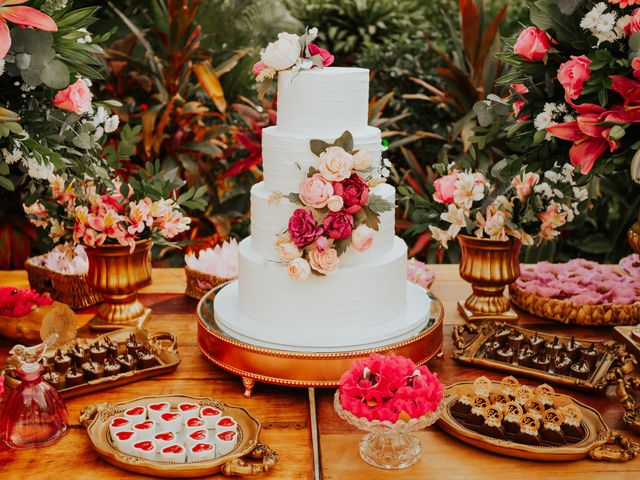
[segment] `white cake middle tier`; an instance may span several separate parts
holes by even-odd
[[[251,187],[251,245],[254,250],[269,260],[278,261],[278,257],[275,244],[278,235],[287,230],[289,220],[294,210],[301,207],[284,198],[268,202],[272,193],[267,188],[263,181]],[[382,255],[386,254],[393,248],[395,233],[395,211],[389,211],[380,214],[380,222],[378,231],[374,233],[373,245],[366,252],[359,252],[350,247],[340,258],[340,266],[344,267],[364,265]],[[373,187],[372,192],[395,205],[395,188],[387,183]]]
[[[306,177],[310,166],[318,167],[318,158],[310,149],[310,140],[319,139],[331,143],[341,135],[344,131],[336,130],[333,135],[322,137],[311,134],[293,134],[285,132],[275,126],[263,129],[262,147],[264,180],[269,191],[278,191],[286,194],[299,191],[299,182]],[[365,149],[371,152],[373,159],[372,168],[380,168],[382,146],[381,141],[381,131],[377,128],[368,126],[351,132],[353,136],[355,149]]]
[[[336,271],[327,277],[312,276],[303,281],[290,279],[286,266],[270,261],[252,248],[249,239],[242,240],[239,247],[239,309],[245,316],[262,321],[266,329],[269,325],[280,328],[290,326],[297,329],[304,325],[321,325],[329,329],[347,325],[360,326],[365,333],[367,326],[374,326],[394,318],[404,311],[407,300],[407,246],[402,239],[395,237],[392,250],[358,267],[348,267],[340,265]]]

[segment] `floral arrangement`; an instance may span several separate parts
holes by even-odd
[[[573,302],[579,304],[597,305],[602,304],[615,304],[622,305],[640,302],[640,258],[636,253],[622,259],[619,264],[619,269],[582,259],[574,259],[562,264],[554,264],[546,262],[541,262],[534,266],[524,268],[516,282],[516,286],[528,293],[544,297]]]
[[[435,278],[434,272],[428,268],[427,264],[421,262],[414,258],[408,259],[407,268],[407,280],[426,289],[430,287]]]
[[[284,32],[279,33],[276,41],[270,43],[261,53],[261,59],[252,67],[257,82],[263,83],[263,91],[275,77],[277,72],[290,69],[296,72],[313,68],[322,68],[330,66],[334,61],[334,56],[329,52],[313,43],[318,35],[318,29],[314,27],[309,29],[301,36]]]
[[[0,315],[11,317],[21,317],[40,307],[50,305],[54,303],[53,299],[47,294],[42,295],[31,289],[18,289],[14,287],[5,286],[0,288]]]
[[[350,132],[346,131],[331,144],[321,140],[310,140],[311,151],[319,157],[318,169],[311,167],[299,186],[299,193],[290,193],[285,197],[291,202],[300,206],[293,213],[289,220],[287,230],[277,237],[275,244],[281,262],[287,264],[290,277],[297,280],[304,280],[312,274],[328,276],[338,268],[340,258],[351,245],[357,252],[364,252],[372,246],[374,239],[374,231],[378,231],[380,214],[393,209],[394,205],[373,192],[372,188],[384,182],[389,169],[374,169],[372,154],[367,150],[354,150],[353,138]],[[277,192],[271,195],[270,201],[281,200],[282,194]]]
[[[375,353],[366,359],[354,362],[352,368],[343,374],[339,383],[339,400],[343,409],[360,418],[365,418],[370,421],[388,421],[395,424],[398,420],[406,421],[437,411],[444,394],[444,385],[437,379],[437,374],[433,373],[425,366],[416,366],[414,362],[407,358],[394,355],[383,356]]]
[[[538,241],[554,239],[559,233],[559,229],[572,220],[580,211],[581,205],[588,197],[587,189],[577,184],[574,177],[575,169],[571,164],[556,165],[541,174],[529,172],[523,167],[513,176],[498,168],[492,170],[497,176],[491,180],[479,172],[455,170],[453,165],[438,164],[435,169],[445,174],[433,182],[434,190],[430,197],[423,197],[404,187],[399,188],[400,193],[414,202],[418,218],[424,219],[424,223],[414,225],[413,230],[420,233],[430,229],[432,237],[445,248],[459,233],[503,241],[513,237],[521,240],[524,245],[531,245]]]
[[[238,245],[237,240],[233,239],[228,242],[226,241],[214,247],[201,250],[197,253],[190,253],[185,256],[186,265],[191,269],[214,276],[221,279],[232,279],[238,277]]]
[[[640,112],[640,10],[633,1],[609,1],[596,2],[570,1],[539,1],[531,4],[531,26],[526,27],[516,38],[509,41],[509,51],[498,56],[513,67],[501,80],[512,85],[512,95],[510,99],[515,116],[502,116],[502,122],[496,122],[505,103],[501,98],[488,99],[476,109],[483,129],[476,138],[479,143],[491,142],[497,131],[506,131],[505,143],[513,154],[509,162],[541,163],[566,158],[584,174],[606,175],[631,168],[640,179],[640,125]]]

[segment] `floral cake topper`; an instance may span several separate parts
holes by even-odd
[[[289,220],[287,230],[278,236],[275,243],[280,261],[287,264],[291,279],[302,280],[308,278],[310,274],[328,275],[337,269],[341,256],[350,246],[361,253],[372,247],[374,231],[379,230],[380,214],[392,210],[395,205],[370,190],[377,185],[384,183],[386,170],[374,167],[372,153],[366,149],[355,150],[352,134],[347,130],[331,144],[321,140],[310,140],[310,149],[319,159],[318,168],[311,167],[299,185],[299,193],[290,193],[285,197],[291,202],[300,206],[293,213]],[[279,200],[284,196],[277,192],[271,195],[270,201]]]

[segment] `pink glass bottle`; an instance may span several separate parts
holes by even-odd
[[[38,362],[49,344],[53,344],[56,338],[49,337],[44,343],[34,347],[27,348],[17,345],[11,352],[20,361],[21,366],[16,372],[21,381],[20,385],[11,392],[0,417],[0,440],[10,447],[17,449],[46,446],[54,443],[67,433],[69,426],[68,414],[65,406],[57,391],[43,379],[43,366]]]

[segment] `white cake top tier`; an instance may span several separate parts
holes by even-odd
[[[278,72],[277,123],[278,129],[283,132],[312,135],[316,138],[338,136],[345,130],[356,131],[363,131],[368,124],[369,70],[360,68],[329,67],[322,69],[316,68],[295,73],[291,70]]]

